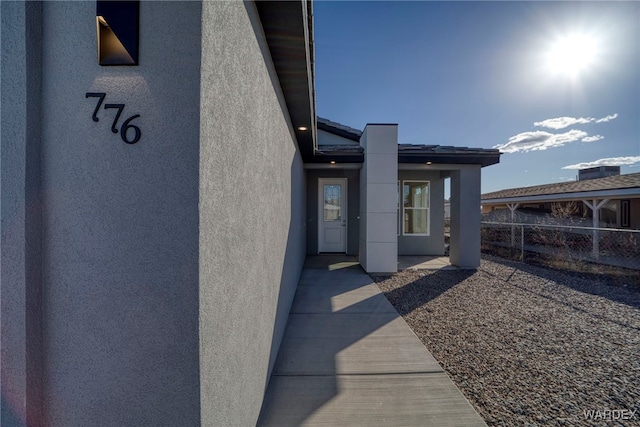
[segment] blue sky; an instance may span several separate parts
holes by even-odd
[[[624,173],[640,172],[640,2],[405,2],[321,1],[314,2],[317,115],[362,130],[367,123],[399,123],[399,143],[447,145],[502,149],[501,164],[483,168],[482,192],[488,192],[508,188],[549,183],[575,179],[578,167],[602,164],[620,164]],[[550,61],[550,54],[568,39],[574,40],[569,53],[561,53],[560,60]],[[573,55],[584,50],[584,55]]]

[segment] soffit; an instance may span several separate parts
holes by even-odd
[[[316,143],[316,124],[314,82],[313,19],[311,1],[303,0],[291,1],[256,1],[257,7],[271,55],[285,100],[303,160],[307,161],[313,157]],[[302,126],[307,127],[304,131],[297,128]]]

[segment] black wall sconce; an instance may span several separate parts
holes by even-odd
[[[139,25],[139,0],[121,1],[97,0],[96,14],[98,59],[99,65],[138,65]]]

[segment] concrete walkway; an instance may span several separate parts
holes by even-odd
[[[459,267],[451,265],[449,256],[398,256],[398,271],[409,270],[459,270]]]
[[[370,278],[361,268],[353,257],[328,255],[307,258],[294,301],[283,340],[264,400],[259,426],[466,426],[487,426]]]

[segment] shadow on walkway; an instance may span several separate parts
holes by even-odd
[[[400,425],[485,426],[483,421],[378,288],[352,257],[338,256],[309,257],[303,271],[271,379],[265,397],[258,426],[328,425],[368,425],[391,426]]]

